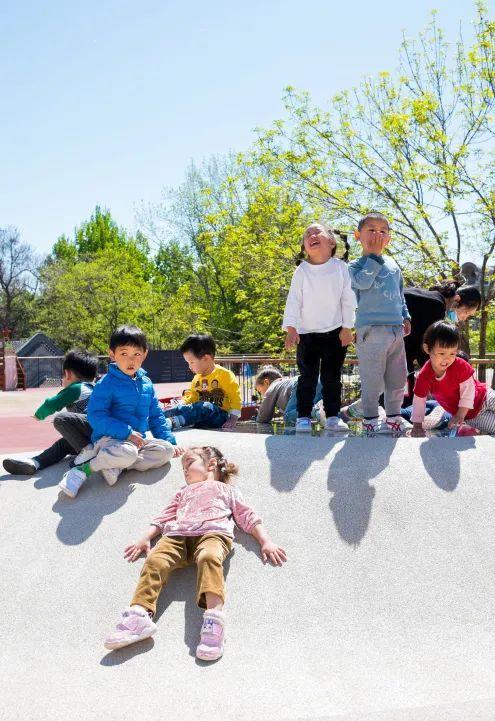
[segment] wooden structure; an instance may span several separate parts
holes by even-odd
[[[25,390],[26,386],[24,369],[17,357],[14,349],[9,342],[10,332],[8,329],[3,329],[0,345],[0,390]],[[10,371],[14,380],[13,387],[8,387],[10,378]]]

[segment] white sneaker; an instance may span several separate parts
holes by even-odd
[[[122,469],[116,468],[112,468],[108,469],[104,469],[100,471],[109,486],[114,486],[117,481],[121,473]]]
[[[349,431],[349,426],[340,418],[336,416],[327,418],[323,429],[336,432],[342,432]]]
[[[302,417],[297,419],[295,428],[296,432],[302,432],[311,433],[311,419],[306,417]]]
[[[413,428],[412,424],[405,420],[402,416],[398,415],[399,416],[387,417],[384,423],[382,423],[383,433],[390,433],[395,434],[404,433]]]
[[[82,485],[87,480],[87,475],[81,470],[77,468],[72,468],[65,473],[59,483],[59,487],[65,494],[71,498],[75,498]]]
[[[156,632],[157,627],[145,610],[134,606],[126,609],[122,612],[119,622],[116,625],[115,630],[106,637],[104,643],[105,648],[112,650],[121,648],[150,637]]]
[[[384,432],[383,429],[383,422],[378,418],[373,418],[371,419],[363,419],[362,424],[362,428],[364,433],[369,435],[373,435]]]
[[[87,444],[89,445],[85,446],[73,460],[73,465],[75,466],[80,465],[89,461],[93,459],[97,455],[92,444]]]

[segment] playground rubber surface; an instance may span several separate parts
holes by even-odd
[[[124,545],[137,538],[183,483],[179,460],[149,473],[125,472],[114,487],[107,487],[99,474],[93,474],[74,501],[59,495],[57,484],[67,461],[27,478],[0,474],[1,527],[0,598],[3,615],[0,661],[2,673],[1,721],[60,721],[75,717],[80,721],[133,721],[144,718],[214,721],[495,721],[495,526],[494,438],[485,437],[411,439],[386,437],[341,439],[228,433],[189,430],[179,433],[179,444],[214,444],[241,467],[237,482],[247,500],[258,510],[274,540],[287,550],[288,562],[282,569],[263,565],[255,540],[238,531],[234,552],[227,562],[227,639],[224,658],[211,665],[194,658],[202,615],[194,604],[195,570],[176,570],[160,598],[155,638],[118,651],[107,652],[101,642],[131,597],[143,561],[128,565],[123,558]]]

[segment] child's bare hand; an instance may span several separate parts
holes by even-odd
[[[173,452],[173,458],[179,457],[185,453],[185,449],[183,447],[175,446],[174,445]]]
[[[450,429],[458,427],[462,425],[464,421],[465,417],[464,414],[459,414],[459,412],[454,415],[453,415],[448,424],[448,428]]]
[[[286,350],[290,350],[299,343],[299,335],[295,327],[288,327],[286,336],[285,341],[285,346]]]
[[[339,338],[343,347],[350,345],[354,340],[354,335],[352,330],[348,328],[342,328],[339,334]]]
[[[418,423],[419,424],[414,423],[416,424],[413,424],[413,428],[411,430],[411,437],[425,437],[426,435],[425,431],[423,428],[422,424]]]
[[[135,445],[138,449],[142,448],[145,444],[146,442],[144,438],[138,433],[132,431],[129,435],[127,439],[127,440]]]
[[[231,415],[230,415],[227,421],[222,425],[222,429],[225,430],[232,430],[235,428],[237,421],[237,416]]]
[[[281,566],[287,559],[285,550],[278,546],[270,540],[264,542],[261,547],[262,558],[264,563],[268,560],[274,565]]]
[[[150,554],[151,546],[150,540],[146,538],[142,538],[135,543],[130,545],[126,547],[124,552],[124,556],[128,562],[133,562],[137,560],[142,553],[144,553],[146,557]]]
[[[409,336],[411,332],[411,324],[410,320],[407,319],[403,321],[404,335],[403,333],[404,337],[405,337]]]

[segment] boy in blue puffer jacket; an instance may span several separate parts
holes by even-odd
[[[67,495],[74,498],[87,477],[93,472],[100,471],[109,485],[115,484],[122,470],[130,468],[141,471],[162,466],[172,458],[181,454],[182,450],[176,447],[176,438],[171,432],[171,424],[161,409],[151,381],[141,366],[147,356],[148,346],[145,334],[138,327],[129,325],[120,327],[111,334],[109,355],[111,361],[107,374],[96,384],[87,408],[88,420],[93,430],[91,439],[94,446],[94,457],[89,461],[70,469],[63,477],[58,487]],[[149,438],[149,430],[154,436]]]

